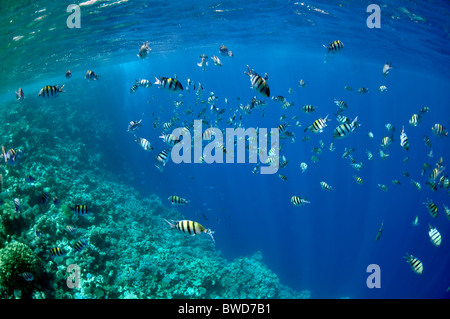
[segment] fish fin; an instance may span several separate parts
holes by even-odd
[[[168,219],[163,218],[165,222],[166,221],[170,226],[170,229],[175,228],[175,224],[172,223],[167,220]]]

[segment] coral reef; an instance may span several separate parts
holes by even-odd
[[[166,207],[156,195],[143,198],[138,192],[126,183],[126,177],[111,173],[105,166],[99,145],[106,142],[99,137],[108,135],[109,127],[106,121],[91,126],[91,119],[95,117],[86,110],[76,110],[69,104],[52,111],[51,106],[43,104],[38,112],[34,112],[32,107],[22,108],[18,117],[18,104],[12,103],[0,110],[0,117],[10,125],[0,127],[1,144],[23,149],[24,155],[15,166],[0,165],[0,298],[7,298],[66,299],[119,298],[298,298],[309,298],[309,291],[297,292],[280,284],[278,277],[266,267],[261,252],[228,261],[218,251],[208,236],[187,236],[180,232],[170,231],[163,218],[179,220],[185,218],[176,209]],[[77,264],[80,270],[79,286],[74,288],[67,287],[67,266]],[[73,212],[72,207],[77,204],[86,205],[91,213],[82,215]],[[80,129],[93,138],[82,140],[79,136]],[[26,281],[19,273],[31,273],[34,279]],[[14,198],[20,199],[20,212],[15,209]],[[34,181],[26,181],[26,175],[34,176]],[[44,114],[51,114],[51,119]]]

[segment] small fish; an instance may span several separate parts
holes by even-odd
[[[54,257],[62,257],[66,255],[67,253],[63,251],[60,247],[55,247],[50,250],[50,255]]]
[[[388,189],[386,185],[382,184],[378,184],[378,187],[382,190],[386,192]]]
[[[307,170],[308,166],[305,162],[302,162],[300,165],[300,167],[302,171],[303,174],[306,170]]]
[[[437,205],[433,203],[433,201],[427,198],[427,202],[422,204],[426,205],[427,209],[432,217],[435,218],[437,217],[438,213],[438,209]]]
[[[368,132],[367,135],[370,139],[373,139],[374,138],[374,134],[372,132]]]
[[[404,149],[408,151],[409,149],[409,141],[407,136],[405,132],[404,133],[404,128],[403,126],[402,131],[400,137],[400,144]]]
[[[316,108],[312,105],[304,105],[302,108],[302,110],[303,112],[308,114],[312,113],[316,111]]]
[[[87,70],[85,74],[85,78],[91,80],[98,80],[100,77],[100,75],[98,75],[94,72],[90,70]]]
[[[323,132],[323,129],[327,126],[327,122],[331,120],[328,119],[328,114],[324,119],[320,118],[313,122],[313,124],[307,127],[304,131],[305,133],[308,129],[309,130],[315,133],[319,133]]]
[[[349,86],[345,86],[344,89],[348,91],[353,91],[353,88]]]
[[[278,175],[278,176],[281,180],[286,181],[287,181],[287,177],[285,175],[279,174]]]
[[[413,256],[406,253],[406,256],[404,257],[410,265],[413,271],[417,274],[422,274],[423,270],[423,265],[421,261],[417,258]]]
[[[131,94],[136,92],[138,90],[139,86],[140,85],[134,84],[133,84],[130,89],[130,92]]]
[[[450,208],[445,205],[443,205],[445,213],[448,219],[450,220]]]
[[[70,235],[74,235],[77,231],[77,228],[74,227],[70,225],[67,225],[65,228],[65,229]]]
[[[173,205],[187,205],[190,201],[175,195],[171,195],[173,196],[169,196],[168,199],[172,204]]]
[[[45,205],[48,203],[49,195],[47,192],[43,192],[41,195],[41,202],[44,206]]]
[[[430,138],[425,135],[424,136],[424,141],[426,146],[430,148],[432,147]]]
[[[176,221],[172,219],[170,223],[168,220],[164,219],[170,226],[170,229],[176,228],[176,229],[185,233],[187,233],[192,236],[194,236],[201,233],[205,233],[209,235],[213,241],[214,242],[213,232],[211,229],[207,229],[202,225],[199,223],[195,221],[187,220],[180,220]]]
[[[42,233],[40,229],[36,228],[34,231],[35,236],[39,238],[40,237],[42,236]]]
[[[17,198],[15,198],[14,201],[15,212],[18,213],[22,212],[21,211],[21,207],[20,200]]]
[[[23,273],[19,273],[18,276],[22,277],[24,280],[28,282],[33,281],[34,277],[32,274],[33,273],[27,272],[21,272]]]
[[[440,232],[435,228],[432,228],[430,224],[429,226],[429,230],[428,234],[433,245],[438,247],[441,245],[442,239]]]
[[[398,180],[392,180],[392,183],[395,185],[399,185],[402,183]]]
[[[327,49],[327,53],[336,53],[342,50],[344,46],[344,45],[340,40],[336,40],[332,42],[327,46],[325,45],[322,46],[325,47]]]
[[[73,212],[79,215],[86,215],[92,213],[90,212],[92,211],[88,210],[87,205],[82,205],[78,204],[71,208]]]
[[[418,182],[412,179],[411,180],[411,184],[413,184],[413,185],[417,190],[421,190],[421,184]],[[406,177],[408,177],[407,175]]]
[[[393,135],[389,136],[386,136],[382,138],[381,147],[383,147],[385,149],[389,146],[390,146],[393,140]]]
[[[72,72],[69,70],[67,70],[65,74],[66,79],[67,78],[71,78],[72,76]]]
[[[359,117],[355,117],[355,119],[350,123],[344,123],[336,127],[333,133],[333,138],[341,139],[347,136],[358,128],[359,124],[357,122],[357,118]]]
[[[353,175],[354,178],[357,183],[361,185],[362,183],[363,185],[363,181],[362,178],[356,175]]]
[[[302,79],[300,80],[299,81],[299,86],[303,88],[307,85],[306,84],[304,80]]]
[[[144,150],[149,151],[153,150],[153,146],[151,144],[147,139],[138,137],[135,136],[135,140]]]
[[[334,102],[339,108],[338,113],[340,113],[346,110],[347,108],[348,110],[348,106],[346,102],[342,100],[336,100],[335,98]]]
[[[203,72],[204,70],[205,72],[206,66],[208,66],[208,61],[207,63],[208,56],[207,56],[203,54],[201,56],[200,54],[201,62],[197,63],[198,66],[202,68]]]
[[[418,220],[418,216],[416,214],[416,216],[412,223],[413,226],[418,226],[419,224]]]
[[[170,157],[170,149],[165,149],[161,151],[156,158],[157,162],[157,164],[155,165],[161,172],[163,168],[167,163]]]
[[[141,124],[142,120],[143,119],[138,120],[140,121],[130,121],[128,127],[127,132],[131,132],[136,130],[143,125]]]
[[[330,185],[323,181],[321,181],[320,184],[321,188],[328,191],[333,191],[333,189]]]
[[[138,85],[136,86],[147,88],[152,87],[152,85],[150,81],[146,79],[136,79],[135,81],[135,85]]]
[[[80,252],[85,249],[88,245],[88,240],[86,239],[80,239],[75,243],[73,247],[76,250],[74,251]]]
[[[24,177],[24,181],[27,183],[30,183],[31,184],[35,182],[37,180],[34,177],[29,174],[28,174]]]
[[[182,91],[183,87],[180,81],[177,80],[176,77],[172,78],[162,77],[159,79],[155,77],[156,82],[155,80],[154,84],[159,86],[163,89],[170,92],[175,92]]]
[[[50,97],[50,96],[54,97],[57,96],[57,93],[64,92],[63,89],[65,85],[65,84],[60,87],[59,87],[55,85],[49,85],[45,86],[39,91],[38,96],[46,97]]]
[[[436,123],[436,125],[435,123],[431,129],[434,135],[439,137],[443,137],[444,136],[448,137],[448,132],[445,127],[444,127],[440,124]]]
[[[378,241],[381,236],[383,228],[383,224],[384,222],[383,220],[376,236],[375,240]]]
[[[358,93],[361,94],[365,94],[369,93],[369,92],[368,88],[362,87],[358,89]]]
[[[222,62],[220,60],[217,56],[213,55],[212,58],[214,65],[221,67],[222,66]]]
[[[380,86],[378,90],[381,92],[383,92],[387,91],[388,88],[386,86],[382,85],[383,86]]]
[[[299,196],[292,196],[291,199],[291,203],[296,206],[303,206],[303,205],[308,203],[309,204],[310,202],[306,200],[307,199]]]
[[[426,106],[424,107],[420,110],[421,115],[422,114],[424,114],[428,112],[429,111],[429,107],[427,106]]]
[[[420,125],[421,120],[421,116],[417,114],[413,114],[409,121],[409,124],[414,127],[418,126],[419,123]]]
[[[137,56],[142,59],[146,58],[148,54],[151,50],[150,46],[149,48],[149,43],[148,41],[144,43],[140,46],[139,53],[138,52]]]
[[[233,57],[233,52],[229,50],[228,49],[225,45],[221,45],[219,48],[219,53],[223,56]]]
[[[57,196],[53,196],[52,199],[53,203],[57,208],[61,203]]]
[[[172,134],[161,134],[163,135],[159,136],[165,143],[172,147],[181,141],[180,140],[177,136],[176,136]]]
[[[390,124],[392,123],[387,123],[386,125],[385,123],[385,128],[390,132],[395,132],[395,129],[394,125]]]
[[[386,77],[391,69],[392,69],[391,62],[387,62],[383,67],[383,69],[382,69],[384,77]]]
[[[250,77],[250,79],[252,86],[253,90],[254,89],[263,96],[268,97],[270,97],[270,89],[268,83],[267,84],[268,77],[267,72],[264,77],[264,78],[260,76],[253,70],[247,65],[248,72],[243,72]]]
[[[20,89],[19,87],[18,91],[15,92],[16,96],[16,100],[20,100],[24,98],[24,93],[21,87]]]

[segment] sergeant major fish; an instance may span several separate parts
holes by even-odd
[[[163,89],[170,92],[175,92],[183,90],[182,84],[175,78],[177,77],[172,78],[162,77],[159,79],[155,77],[156,82],[155,80],[154,84],[157,85],[158,85]]]
[[[164,220],[170,225],[170,229],[176,228],[178,230],[191,235],[192,236],[194,236],[201,233],[205,233],[209,235],[213,241],[214,243],[213,231],[210,229],[205,228],[204,226],[197,222],[189,220],[182,220],[174,221],[176,220],[171,220],[171,222],[165,219]]]
[[[54,97],[57,96],[57,93],[64,92],[63,89],[65,85],[64,83],[61,87],[55,86],[57,85],[49,85],[45,86],[39,91],[38,96],[46,97],[50,97],[50,96]]]
[[[268,83],[267,84],[268,77],[267,72],[263,78],[260,76],[253,70],[247,65],[248,71],[243,73],[247,75],[250,77],[250,80],[253,88],[263,96],[270,97],[270,89]]]

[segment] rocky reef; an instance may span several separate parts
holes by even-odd
[[[25,107],[16,102],[0,109],[0,115],[5,125],[0,126],[1,146],[22,149],[23,155],[15,166],[6,165],[3,160],[0,169],[0,298],[68,299],[115,298],[193,298],[309,298],[309,291],[296,292],[280,283],[276,274],[266,267],[261,252],[228,261],[216,248],[208,236],[189,236],[170,229],[163,218],[178,220],[184,218],[180,211],[164,205],[156,195],[144,197],[103,166],[102,153],[95,149],[95,145],[104,142],[99,136],[107,136],[108,124],[91,125],[92,114],[66,106],[56,111],[44,104],[37,113],[32,110],[32,101]],[[78,265],[80,279],[74,288],[68,288],[68,265]],[[80,214],[73,209],[75,205],[86,205],[90,213]],[[87,141],[80,137],[80,128],[92,138]]]

